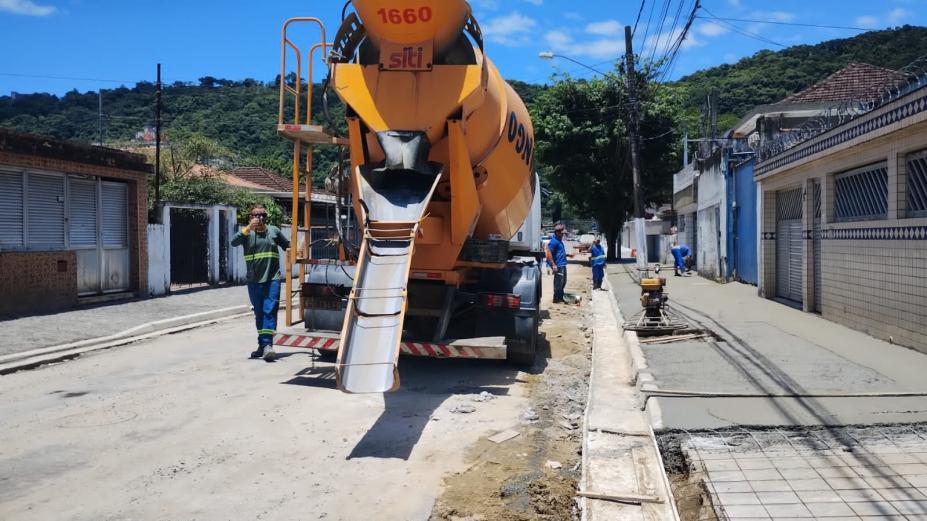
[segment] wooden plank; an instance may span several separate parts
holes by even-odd
[[[578,491],[577,495],[581,497],[606,501],[636,505],[641,505],[645,503],[650,503],[661,504],[665,502],[662,498],[655,496],[629,493],[625,494],[602,494],[584,491]]]

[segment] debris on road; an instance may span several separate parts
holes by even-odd
[[[488,438],[490,442],[497,443],[501,443],[509,440],[519,435],[520,433],[516,431],[510,430],[506,430],[498,433]]]
[[[532,409],[530,408],[522,414],[522,419],[527,422],[536,422],[539,418],[538,414]]]
[[[476,411],[476,407],[472,405],[466,404],[460,404],[452,407],[450,410],[451,413],[463,414],[467,414],[472,413]]]

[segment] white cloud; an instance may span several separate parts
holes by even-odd
[[[741,3],[740,4],[740,0],[727,0],[729,5],[736,8],[736,7],[740,7]]]
[[[575,41],[573,37],[564,30],[554,30],[546,33],[544,38],[552,51],[573,57],[600,59],[618,59],[624,51],[624,40],[616,38],[600,38],[588,41]]]
[[[0,0],[0,12],[5,12],[19,15],[34,16],[47,16],[56,12],[56,8],[53,6],[39,5],[30,0]]]
[[[523,0],[526,2],[533,5],[538,6],[542,5],[543,4],[543,0]]]
[[[550,31],[545,34],[545,41],[556,51],[562,50],[570,45],[573,40],[568,34],[562,31]]]
[[[695,25],[694,31],[702,36],[711,37],[719,36],[729,32],[729,29],[718,23],[707,21]]]
[[[487,23],[482,26],[482,30],[487,40],[506,46],[515,47],[526,45],[531,42],[530,34],[537,25],[536,20],[513,11],[511,14],[490,19]]]
[[[797,16],[793,13],[784,11],[757,11],[750,13],[749,17],[753,19],[760,20],[780,22],[790,22],[795,20]]]
[[[855,19],[855,24],[860,27],[867,28],[874,28],[878,27],[879,21],[877,17],[873,16],[860,16]]]
[[[914,13],[901,7],[894,9],[888,13],[887,18],[888,22],[892,25],[896,25],[905,19],[911,17]]]
[[[912,11],[899,7],[890,11],[883,16],[866,15],[857,17],[855,20],[856,25],[865,28],[877,29],[878,28],[898,25],[906,19],[911,17],[915,14]]]
[[[599,22],[590,23],[585,27],[585,32],[590,34],[602,36],[617,36],[622,34],[623,26],[617,21],[612,19]]]
[[[576,12],[572,11],[568,11],[568,12],[563,13],[563,17],[568,20],[577,21],[581,21],[585,18],[582,15]]]
[[[670,50],[682,33],[682,29],[680,28],[675,30],[671,33],[667,32],[649,36],[645,42],[642,49],[639,51],[642,56],[645,53],[653,55],[655,60],[662,58],[663,54]],[[705,45],[702,41],[697,39],[696,35],[690,30],[680,45],[681,50]]]

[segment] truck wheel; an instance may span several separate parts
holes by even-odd
[[[511,339],[507,341],[507,361],[512,364],[527,366],[533,365],[535,361],[537,348],[538,320],[537,314],[530,319],[530,324],[526,335],[519,338]]]

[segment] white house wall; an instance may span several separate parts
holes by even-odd
[[[697,220],[697,250],[696,255],[697,269],[700,275],[714,279],[720,279],[726,271],[727,253],[726,236],[727,224],[726,199],[726,182],[722,168],[727,163],[723,161],[702,173],[697,178],[698,187]]]

